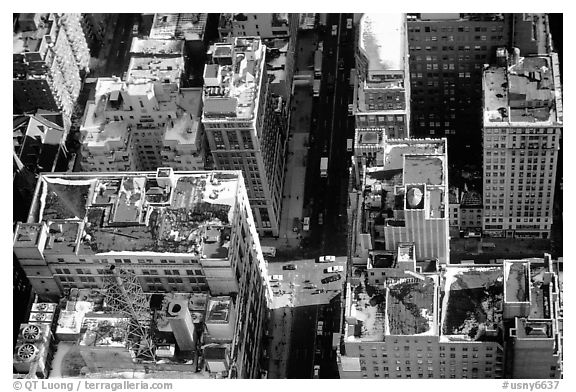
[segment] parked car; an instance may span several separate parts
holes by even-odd
[[[328,277],[321,279],[321,283],[325,284],[336,281],[340,280],[342,278],[340,274],[335,274],[337,275],[332,275]]]
[[[296,270],[297,268],[297,266],[293,264],[289,264],[284,266],[283,265],[283,270]]]
[[[323,329],[323,321],[318,321],[317,328],[317,335],[322,335]]]
[[[347,18],[346,28],[348,29],[352,29],[353,25],[353,21],[352,18]]]
[[[316,286],[314,285],[308,285],[310,286],[305,286],[304,289],[309,289],[313,290],[311,289],[316,289]]]
[[[271,278],[272,281],[282,281],[283,279],[283,275],[272,275]]]
[[[275,282],[271,284],[271,287],[277,288],[281,286],[282,285],[278,282]]]
[[[338,32],[338,26],[336,25],[332,25],[332,36],[337,36]]]
[[[319,375],[320,365],[315,365],[314,368],[314,374],[313,378],[319,378]]]
[[[326,273],[342,272],[344,271],[344,267],[342,266],[332,266],[327,268],[323,271]]]
[[[325,256],[321,256],[319,257],[317,262],[320,263],[322,263],[335,262],[336,260],[335,256],[331,255],[327,255]]]

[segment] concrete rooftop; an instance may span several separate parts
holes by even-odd
[[[394,14],[383,13],[381,14],[364,14],[360,22],[359,43],[360,48],[364,51],[369,60],[368,71],[378,70],[385,71],[404,71],[405,65],[406,43],[405,15],[400,13]]]
[[[483,85],[484,91],[484,127],[492,127],[529,124],[540,125],[553,124],[560,121],[557,115],[556,106],[557,99],[561,99],[560,86],[555,86],[555,76],[552,71],[553,67],[552,57],[520,57],[516,63],[508,67],[491,66],[484,71]]]
[[[205,82],[204,93],[204,120],[208,120],[227,118],[234,118],[250,120],[255,116],[259,94],[260,79],[263,75],[266,48],[258,37],[233,38],[233,43],[220,43],[211,47],[214,64],[206,65],[204,77]]]
[[[48,244],[55,246],[63,253],[73,253],[89,255],[112,252],[140,252],[144,254],[165,253],[186,253],[193,257],[222,259],[227,257],[235,202],[240,173],[233,172],[181,172],[174,175],[175,187],[163,187],[153,172],[131,173],[64,175],[59,174],[42,176],[35,207],[29,218],[29,223],[46,222],[49,226]],[[22,224],[15,237],[15,247],[36,241],[38,230]]]

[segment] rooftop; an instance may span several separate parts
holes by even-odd
[[[204,90],[204,120],[221,119],[230,117],[249,120],[254,118],[259,95],[260,78],[263,77],[265,48],[259,37],[245,37],[241,38],[233,38],[233,43],[216,43],[209,51],[212,55],[212,64],[206,64],[204,76],[205,85]]]
[[[44,116],[40,114],[34,115],[20,115],[14,116],[13,139],[14,152],[26,167],[33,172],[42,171],[52,171],[56,162],[57,153],[60,145],[64,143],[66,135],[65,129],[61,126],[52,122],[48,119],[54,116]]]
[[[156,173],[148,172],[97,174],[43,175],[40,179],[41,184],[35,200],[36,207],[29,217],[29,223],[44,222],[49,225],[50,232],[48,241],[61,247],[63,253],[94,254],[113,252],[178,253],[188,253],[191,257],[220,259],[227,257],[230,238],[230,225],[232,221],[240,172],[228,171],[213,172],[177,172],[168,177],[158,177]],[[20,239],[32,242],[34,233],[27,225],[22,225],[15,238],[15,247]]]
[[[351,286],[351,300],[347,303],[346,316],[348,328],[345,339],[348,341],[383,342],[386,335],[402,335],[437,334],[437,329],[435,323],[437,282],[435,278],[431,277],[419,279],[412,275],[400,273],[400,277],[387,278],[385,284],[375,285],[370,285],[367,278],[360,277],[357,284]]]
[[[174,56],[180,56],[184,54],[184,48],[185,42],[184,40],[168,39],[145,39],[133,37],[131,46],[130,53],[135,54],[142,54],[147,56],[152,55],[162,55],[163,57]]]
[[[482,205],[482,195],[478,192],[473,190],[462,193],[461,203],[461,207],[481,207]]]
[[[399,14],[383,14],[364,14],[360,22],[359,44],[360,48],[364,51],[368,59],[368,71],[404,71],[405,67],[406,53],[406,41],[405,18],[405,14]]]
[[[214,297],[209,300],[206,321],[207,324],[221,323],[225,324],[229,322],[230,311],[234,308],[230,297]]]
[[[366,175],[364,183],[365,205],[370,209],[376,208],[384,212],[390,217],[393,210],[402,210],[411,206],[410,208],[426,209],[428,213],[428,218],[443,218],[444,206],[448,198],[445,194],[446,176],[445,139],[434,139],[422,140],[414,139],[412,140],[389,140],[385,142],[383,166],[366,167]],[[418,198],[418,202],[412,203],[414,197]]]
[[[127,318],[113,317],[85,317],[82,323],[86,330],[79,343],[82,346],[105,347],[127,347],[129,335],[129,321]]]
[[[45,37],[51,33],[54,22],[49,13],[43,14],[37,13],[39,14],[21,14],[18,21],[19,27],[13,35],[13,54],[21,54],[29,52],[35,52],[44,51],[48,46]],[[25,21],[22,19],[28,19]]]
[[[207,14],[199,13],[156,13],[154,17],[153,24],[150,33],[150,38],[157,39],[173,39],[196,40],[203,40],[206,27]]]
[[[516,62],[507,67],[492,66],[485,69],[483,81],[484,87],[484,126],[494,127],[526,124],[543,125],[561,122],[556,110],[558,102],[561,98],[560,85],[555,85],[555,81],[559,82],[559,75],[553,75],[552,55],[541,57],[518,57]]]
[[[501,326],[503,301],[503,271],[501,266],[482,267],[474,266],[472,267],[448,267],[445,274],[445,292],[442,307],[442,333],[450,340],[480,341],[495,338]]]
[[[157,81],[164,83],[175,83],[179,85],[181,76],[184,70],[184,61],[183,57],[160,57],[152,56],[150,57],[132,57],[129,64],[126,81],[132,83],[138,80]]]

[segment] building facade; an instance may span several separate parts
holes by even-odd
[[[88,289],[101,288],[111,266],[127,270],[136,276],[145,292],[168,292],[209,293],[213,296],[234,295],[237,315],[234,343],[231,350],[238,377],[245,378],[258,377],[265,309],[272,296],[268,280],[267,266],[262,254],[241,172],[175,172],[170,168],[160,168],[156,172],[86,173],[41,175],[28,221],[17,225],[14,238],[14,250],[34,290],[42,295],[61,295],[65,289],[77,288]]]
[[[242,170],[246,184],[255,221],[260,235],[278,236],[283,183],[287,137],[287,116],[285,99],[270,92],[265,60],[266,48],[258,37],[234,38],[230,43],[218,43],[211,47],[209,54],[209,63],[205,66],[202,121],[215,165],[219,170]]]
[[[410,109],[410,82],[408,68],[408,53],[406,29],[406,22],[404,14],[364,14],[359,24],[358,42],[356,53],[356,66],[357,78],[353,78],[356,82],[354,86],[354,96],[352,111],[355,118],[355,156],[360,157],[365,157],[369,162],[373,160],[385,140],[389,138],[398,139],[409,137]]]
[[[483,65],[494,63],[496,56],[496,49],[500,47],[519,47],[526,54],[545,54],[551,49],[551,38],[546,14],[460,14],[456,13],[426,14],[408,14],[407,19],[410,60],[410,78],[412,90],[412,132],[415,137],[447,136],[451,151],[452,163],[470,163],[471,159],[479,166],[481,161],[479,150],[474,147],[480,144],[482,118],[478,109],[482,102],[481,90]]]
[[[517,49],[510,57],[503,48],[500,52],[500,64],[486,68],[483,76],[483,124],[484,216],[483,229],[485,234],[494,236],[550,238],[558,154],[563,123],[562,92],[558,60],[556,53],[544,56],[522,57]]]
[[[81,72],[87,69],[90,58],[89,51],[80,22],[81,14],[20,14],[15,24],[15,29],[13,37],[13,85],[14,113],[32,112],[41,109],[52,111],[61,111],[69,125],[72,113],[81,88]]]

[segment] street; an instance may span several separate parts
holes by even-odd
[[[291,130],[292,143],[289,151],[299,154],[297,158],[288,157],[299,161],[305,152],[295,147],[303,145],[297,138],[300,132],[309,130],[307,164],[297,171],[289,165],[285,187],[290,187],[295,178],[301,178],[305,169],[304,195],[293,201],[295,194],[301,195],[301,191],[291,192],[284,200],[283,217],[284,229],[298,213],[310,217],[310,231],[304,233],[304,257],[279,258],[282,262],[269,260],[269,275],[283,275],[283,280],[275,283],[274,309],[270,322],[269,370],[268,378],[312,378],[314,365],[320,365],[320,378],[338,378],[335,352],[332,347],[332,335],[340,332],[341,297],[343,285],[346,279],[347,245],[346,207],[350,154],[346,149],[346,139],[353,137],[354,130],[353,119],[348,113],[348,104],[351,99],[350,70],[354,63],[353,50],[353,29],[346,29],[346,20],[351,14],[328,14],[326,27],[317,32],[316,40],[323,42],[323,54],[320,96],[314,97],[312,107],[297,104],[310,99],[311,92],[301,88],[295,89],[294,99],[296,110],[311,113],[309,117],[292,113]],[[297,54],[296,64],[301,70],[309,68],[313,61],[313,49],[309,47],[301,47]],[[323,285],[320,279],[335,274],[323,272],[332,265],[343,266],[340,279]],[[338,260],[333,263],[315,263],[314,258],[322,255],[336,255]],[[327,178],[320,177],[320,157],[329,157]],[[283,237],[294,238],[293,234],[284,231],[279,240],[282,244]],[[296,264],[297,270],[284,270],[283,265]],[[332,25],[337,25],[337,35],[332,34]],[[319,320],[323,324],[321,333],[318,329]],[[285,208],[296,203],[295,208]]]

